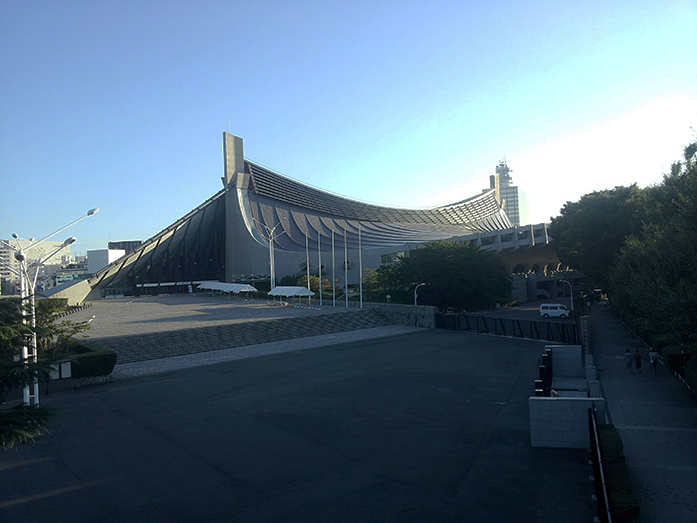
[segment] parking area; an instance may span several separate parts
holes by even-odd
[[[474,315],[482,315],[499,317],[511,319],[539,321],[554,321],[564,323],[573,323],[573,319],[552,318],[544,319],[540,314],[540,305],[545,304],[560,304],[564,305],[568,308],[570,305],[568,298],[566,299],[536,301],[526,302],[509,308],[493,309],[489,311],[479,311],[471,313]]]

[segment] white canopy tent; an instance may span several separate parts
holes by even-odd
[[[285,298],[290,298],[295,297],[299,303],[302,297],[308,297],[308,304],[310,299],[315,293],[304,287],[298,286],[278,286],[268,293],[268,296],[274,297]]]
[[[203,281],[198,286],[198,290],[203,290],[218,291],[222,293],[226,293],[238,295],[241,293],[258,292],[258,289],[248,284],[231,283],[227,283],[216,281]]]
[[[277,286],[267,294],[273,296],[292,297],[299,297],[314,296],[315,293],[304,287],[298,286]]]

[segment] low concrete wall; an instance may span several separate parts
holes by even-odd
[[[551,348],[552,352],[553,366],[553,372],[555,377],[562,377],[586,378],[586,370],[584,365],[583,350],[580,345],[548,345],[544,348]]]
[[[605,401],[602,397],[588,398],[566,397],[529,397],[531,447],[577,448],[590,448],[588,416],[588,411],[594,404],[598,412],[598,420],[605,420]]]
[[[413,326],[432,329],[435,329],[435,315],[438,311],[438,308],[434,306],[418,306],[398,304],[368,303],[364,303],[362,308],[376,310],[387,319],[392,322],[400,325]]]

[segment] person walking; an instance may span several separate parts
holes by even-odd
[[[651,364],[654,374],[658,373],[657,372],[657,364],[659,355],[658,354],[652,346],[648,354],[650,364]]]
[[[638,372],[638,373],[642,373],[641,369],[642,361],[642,356],[639,349],[637,349],[633,357],[634,359],[634,364]]]
[[[629,373],[633,373],[632,368],[633,357],[629,349],[626,349],[624,356],[627,367],[629,371]]]

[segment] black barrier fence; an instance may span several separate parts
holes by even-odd
[[[437,313],[435,319],[437,328],[464,331],[548,341],[567,344],[580,344],[579,332],[576,324],[556,321],[544,321],[526,320],[467,314],[468,313],[457,313],[451,314]]]
[[[600,441],[597,418],[597,411],[594,405],[592,409],[588,409],[589,431],[593,469],[593,475],[595,487],[595,494],[597,499],[598,509],[598,518],[601,523],[612,523],[612,517],[609,508],[609,499],[607,491],[605,465],[602,458],[602,453],[600,447]]]

